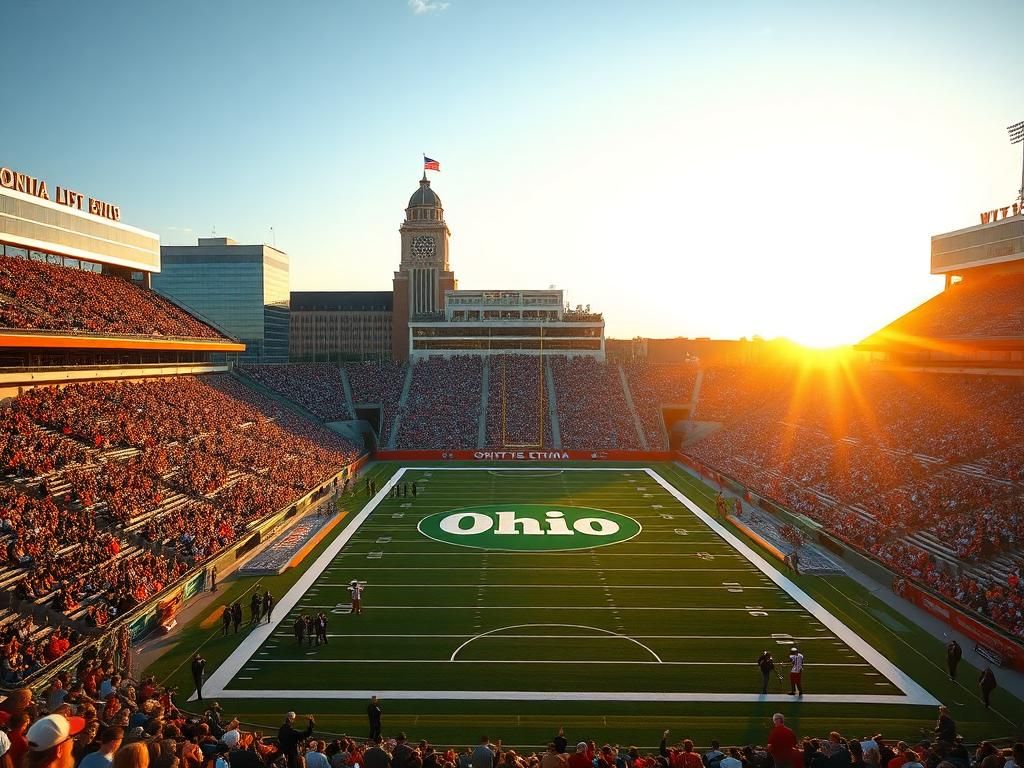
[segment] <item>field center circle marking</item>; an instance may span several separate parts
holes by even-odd
[[[627,640],[635,644],[649,653],[657,663],[662,664],[663,660],[648,646],[632,637],[601,628],[584,625],[553,623],[531,623],[527,624],[511,625],[494,629],[477,635],[467,640],[457,647],[448,660],[454,662],[459,652],[475,641],[509,629],[518,629],[532,627],[557,627],[592,630],[615,638]]]

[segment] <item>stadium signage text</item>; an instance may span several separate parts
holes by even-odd
[[[561,451],[530,450],[528,451],[478,451],[474,452],[474,458],[478,460],[548,460],[552,459],[563,460],[568,460],[570,457],[568,453]]]
[[[1024,212],[1024,204],[1016,202],[1011,205],[980,213],[981,224],[988,224],[1003,219],[1014,217]]]
[[[640,533],[641,525],[632,518],[603,509],[545,504],[496,504],[450,510],[429,516],[420,521],[418,528],[421,534],[437,541],[462,546],[492,550],[531,552],[588,549],[627,541]]]
[[[80,210],[87,210],[90,214],[116,221],[120,221],[120,207],[94,198],[89,198],[86,206],[86,197],[81,193],[69,189],[55,186],[55,199],[56,203]],[[0,167],[0,187],[24,193],[47,201],[51,200],[46,181],[13,170],[7,167]]]

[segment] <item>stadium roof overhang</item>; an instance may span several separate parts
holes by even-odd
[[[157,351],[224,352],[240,353],[246,350],[245,344],[229,340],[205,339],[187,339],[168,337],[116,336],[108,335],[61,334],[50,332],[25,332],[13,330],[2,330],[0,334],[0,348],[85,349]]]

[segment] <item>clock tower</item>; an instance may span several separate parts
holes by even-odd
[[[449,238],[451,233],[444,219],[442,203],[437,194],[432,190],[425,171],[419,187],[413,194],[406,209],[406,217],[400,228],[401,244],[401,260],[393,280],[393,357],[400,362],[409,358],[409,321],[417,317],[444,311],[444,291],[456,289],[457,283],[454,274],[449,267]]]

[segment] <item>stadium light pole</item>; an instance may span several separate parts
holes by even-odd
[[[1015,144],[1020,143],[1024,146],[1024,121],[1007,127],[1011,144]],[[1024,155],[1022,155],[1022,178],[1021,187],[1019,191],[1019,200],[1024,205]]]

